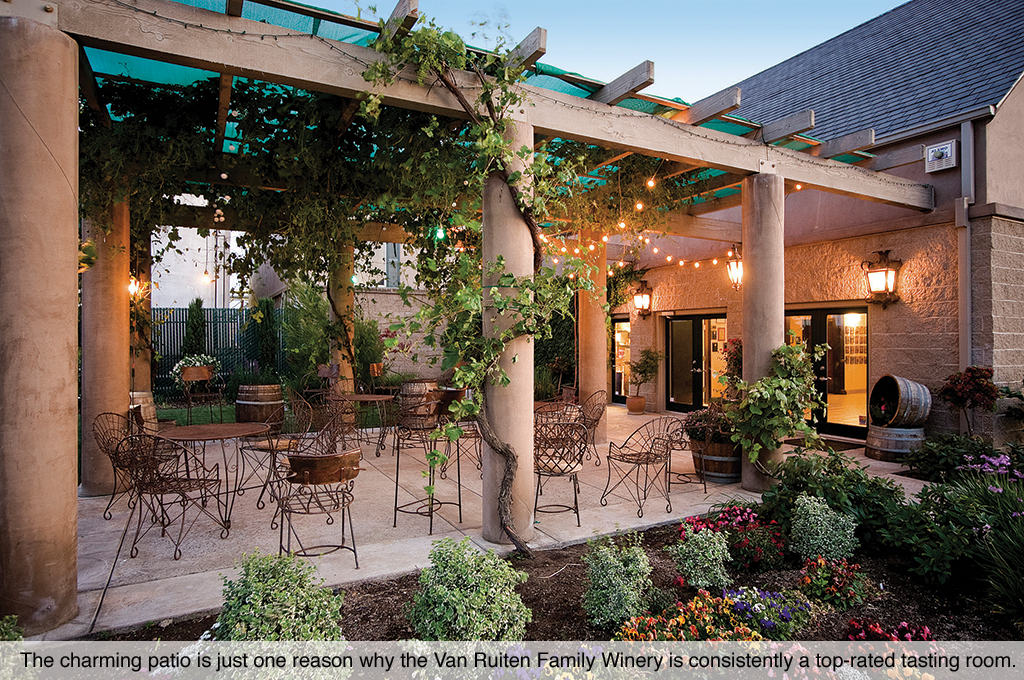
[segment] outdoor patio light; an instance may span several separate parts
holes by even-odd
[[[135,296],[140,290],[140,286],[138,280],[134,277],[130,277],[130,281],[128,285],[128,291],[131,296]]]
[[[645,280],[641,280],[637,289],[633,296],[634,306],[640,316],[645,317],[651,313],[651,295],[652,291]]]
[[[862,262],[861,266],[867,276],[869,292],[866,302],[882,304],[883,309],[891,303],[900,300],[897,290],[898,281],[897,276],[899,270],[902,265],[902,261],[889,258],[889,250],[874,251],[878,258],[876,262],[866,261]]]
[[[741,286],[743,277],[743,264],[738,247],[733,246],[727,265],[728,275],[734,289],[739,290]]]

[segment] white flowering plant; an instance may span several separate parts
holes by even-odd
[[[218,375],[221,369],[221,364],[216,358],[205,354],[196,354],[194,355],[188,355],[183,358],[172,367],[171,374],[177,387],[184,390],[186,385],[182,379],[182,369],[189,367],[211,366],[214,377]]]
[[[727,534],[713,531],[694,531],[693,527],[685,523],[682,525],[680,541],[666,548],[672,557],[681,573],[682,585],[688,585],[700,589],[710,590],[723,588],[733,582],[725,568],[725,563],[731,560]]]

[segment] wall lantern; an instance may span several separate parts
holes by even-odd
[[[743,264],[740,253],[739,248],[734,245],[729,259],[727,263],[727,269],[730,280],[734,289],[739,290],[741,286],[743,277]]]
[[[633,296],[634,306],[640,316],[645,317],[651,313],[651,296],[652,290],[645,280],[641,280],[637,289]]]
[[[141,287],[139,282],[133,275],[129,281],[128,287],[127,288],[130,296],[134,296],[140,292]]]
[[[897,275],[903,261],[889,258],[889,250],[875,251],[875,252],[878,257],[877,262],[864,261],[861,266],[867,276],[869,292],[866,302],[881,304],[884,310],[889,304],[900,300],[897,290],[898,279]]]

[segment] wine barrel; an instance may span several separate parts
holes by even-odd
[[[236,401],[236,422],[250,422],[267,423],[271,428],[272,433],[279,433],[282,427],[284,414],[283,407],[284,403],[281,386],[277,384],[271,385],[240,385]]]
[[[155,432],[158,427],[158,419],[152,391],[139,391],[137,392],[130,392],[131,405],[137,405],[141,407],[142,417],[146,424]]]
[[[731,443],[723,443],[713,442],[708,444],[690,441],[693,452],[695,469],[700,470],[701,461],[699,455],[700,451],[703,450],[703,467],[706,481],[717,484],[727,484],[736,483],[741,480],[741,465],[742,447]]]
[[[925,440],[924,428],[901,428],[884,426],[869,425],[865,445],[865,456],[877,460],[891,462],[901,462],[906,454],[921,447]]]
[[[931,404],[931,394],[928,388],[920,384],[898,376],[884,375],[877,381],[872,389],[869,402],[872,406],[881,407],[883,403],[896,406],[887,416],[884,422],[875,421],[876,425],[887,427],[904,428],[918,428],[924,424],[930,412]]]

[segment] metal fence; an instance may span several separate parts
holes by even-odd
[[[251,319],[253,310],[239,309],[205,308],[207,353],[221,361],[221,376],[226,379],[235,372],[256,372],[258,355],[256,339],[256,322]],[[181,349],[185,333],[188,310],[184,308],[154,308],[152,312],[153,324],[153,341],[160,358],[154,367],[153,390],[155,396],[167,398],[180,394],[171,375],[171,370],[183,357]],[[276,310],[278,336],[277,371],[281,375],[285,369],[285,352],[281,330],[284,310]]]

